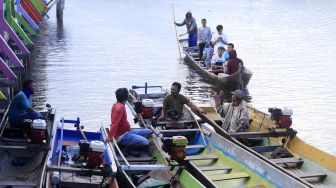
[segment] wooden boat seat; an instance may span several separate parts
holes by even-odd
[[[255,185],[251,186],[246,187],[248,188],[265,188],[265,186],[263,185]]]
[[[251,149],[259,153],[268,152],[273,152],[276,148],[281,147],[283,146],[279,145],[276,145],[274,146],[258,146],[250,147]]]
[[[238,172],[236,173],[224,174],[212,176],[209,178],[213,181],[215,181],[230,180],[234,179],[249,178],[250,176],[250,175],[244,172]]]
[[[0,181],[0,186],[3,187],[14,187],[12,186],[17,187],[37,187],[37,183],[35,182],[19,181]]]
[[[205,149],[205,146],[203,145],[188,145],[187,144],[186,149]]]
[[[274,162],[272,163],[281,164],[291,163],[302,164],[304,162],[301,158],[293,157],[289,158],[282,158],[270,159],[270,161]]]
[[[228,166],[203,166],[201,167],[197,167],[202,171],[209,171],[224,170],[231,171],[232,169],[232,167]]]
[[[189,161],[198,160],[218,160],[218,157],[216,155],[210,154],[208,155],[196,155],[188,156],[184,159]]]
[[[293,130],[275,130],[277,131],[261,132],[243,132],[233,133],[229,133],[229,135],[235,138],[241,139],[244,138],[256,138],[273,137],[279,137],[292,136],[296,135],[297,131]]]
[[[129,162],[156,162],[157,160],[155,158],[151,157],[126,157],[126,160]],[[122,162],[124,160],[120,157],[119,156],[118,161]]]
[[[302,178],[324,178],[328,175],[326,173],[320,172],[302,172],[294,174],[296,176]]]
[[[179,121],[161,121],[157,122],[157,125],[174,124],[180,124],[191,123],[195,123],[195,120],[181,120]],[[197,121],[202,123],[205,121],[199,120],[201,121]]]
[[[188,136],[195,135],[198,131],[199,133],[199,129],[174,129],[170,130],[163,130],[159,131],[164,137],[181,136]]]

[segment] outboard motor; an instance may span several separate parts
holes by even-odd
[[[36,119],[34,120],[33,120],[30,131],[29,132],[29,139],[30,139],[32,143],[41,144],[46,138],[46,121],[41,119]]]
[[[272,113],[271,114],[271,119],[275,121],[275,122],[279,127],[280,128],[285,128],[285,129],[289,128],[292,124],[292,120],[291,115],[293,114],[293,110],[288,108],[283,108],[281,109],[273,107],[274,108],[268,108],[268,112]]]
[[[89,152],[88,150],[87,157],[87,167],[89,168],[93,168],[98,167],[103,164],[104,160],[104,158],[103,154],[106,148],[105,149],[105,144],[101,141],[90,141]]]
[[[142,108],[141,113],[144,119],[148,119],[153,117],[154,115],[154,109],[155,103],[153,99],[142,99]]]
[[[182,136],[174,136],[170,138],[164,138],[163,140],[163,144],[162,149],[170,155],[170,159],[179,162],[183,161],[186,157],[186,149],[185,149],[188,143],[188,141],[186,137]]]
[[[106,148],[104,143],[100,141],[94,140],[96,141],[91,141],[89,142],[85,140],[81,140],[79,143],[80,148],[79,153],[81,159],[85,161],[86,161],[86,166],[89,168],[94,168],[98,167],[102,165],[104,161],[104,156],[103,154]]]

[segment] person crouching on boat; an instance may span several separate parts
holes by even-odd
[[[198,31],[197,26],[195,18],[192,17],[192,13],[193,12],[189,11],[186,13],[186,17],[182,23],[178,23],[174,22],[176,24],[174,25],[181,26],[186,25],[187,29],[187,33],[179,35],[182,36],[188,33],[188,46],[191,47],[197,46],[197,29]]]
[[[227,53],[223,53],[225,52],[225,48],[221,46],[217,48],[217,54],[212,57],[211,62],[211,67],[212,71],[216,74],[225,72],[226,68],[224,63],[229,59],[229,57]]]
[[[196,106],[188,99],[183,95],[179,94],[179,93],[181,89],[181,84],[177,82],[174,82],[171,87],[171,93],[169,94],[164,98],[162,112],[161,110],[161,115],[158,120],[160,121],[166,118],[167,117],[172,120],[178,120],[182,118],[183,116],[183,108],[184,104],[188,105],[191,109],[194,112],[200,114],[204,114],[204,111]]]
[[[131,129],[131,126],[127,119],[127,115],[125,105],[128,99],[128,92],[127,88],[120,88],[115,91],[117,102],[112,106],[111,115],[111,119],[110,130],[108,136],[109,137],[105,140],[105,144],[115,138],[119,145],[124,147],[128,149],[146,149],[149,145],[149,141],[147,138],[152,134],[151,130],[145,128],[139,129]]]
[[[18,92],[13,99],[11,103],[9,108],[8,115],[9,122],[12,127],[21,127],[22,123],[25,119],[32,119],[30,120],[38,119],[42,119],[43,117],[40,112],[35,111],[32,107],[32,101],[30,96],[34,94],[35,86],[34,81],[28,79],[23,82],[21,91]]]
[[[245,96],[245,95],[244,91],[240,90],[235,90],[235,91],[230,93],[232,93],[232,102],[228,104],[224,104],[224,103],[218,107],[217,106],[217,110],[220,114],[223,119],[223,123],[222,127],[227,131],[232,133],[237,132],[243,132],[247,131],[249,123],[249,116],[246,105],[245,104],[243,100]]]

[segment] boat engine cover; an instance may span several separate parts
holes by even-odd
[[[45,140],[46,136],[46,121],[41,119],[37,119],[32,122],[32,128],[31,128],[29,133],[29,137],[32,143],[41,144]]]
[[[89,151],[87,154],[87,167],[89,168],[93,168],[98,167],[103,164],[104,160],[104,157],[102,152],[93,151]]]

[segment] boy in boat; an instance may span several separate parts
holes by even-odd
[[[245,95],[244,91],[240,90],[236,90],[233,92],[231,92],[232,96],[232,102],[228,104],[223,104],[219,106],[217,106],[217,110],[220,114],[223,119],[223,123],[222,127],[227,131],[232,133],[237,132],[243,132],[247,131],[249,123],[249,116],[246,105],[245,104],[243,100],[245,96]],[[215,103],[218,104],[218,102]]]
[[[192,13],[193,12],[189,11],[186,13],[186,17],[182,23],[178,23],[174,22],[176,24],[174,25],[181,26],[186,25],[187,29],[188,39],[188,46],[191,47],[197,46],[197,26],[195,18],[192,17]],[[185,34],[181,34],[180,36],[184,35]]]
[[[223,53],[225,52],[225,48],[223,46],[219,46],[217,50],[217,54],[212,57],[211,61],[211,65],[212,71],[216,74],[220,73],[225,72],[226,68],[224,63],[229,59],[229,57],[227,53]]]
[[[22,123],[25,119],[30,119],[32,120],[37,119],[41,119],[43,118],[41,114],[32,108],[32,104],[31,95],[33,95],[35,90],[35,85],[33,80],[28,79],[23,82],[21,91],[18,92],[13,99],[11,103],[9,108],[8,115],[9,122],[12,127],[21,127]]]
[[[206,26],[206,20],[204,17],[201,21],[202,25],[198,30],[198,35],[199,53],[199,57],[202,61],[203,57],[203,51],[205,47],[205,45],[210,43],[211,39],[211,31],[210,27]]]
[[[211,42],[214,47],[215,50],[219,48],[217,47],[223,47],[228,43],[228,39],[227,35],[223,33],[223,26],[221,25],[219,25],[215,28],[217,29],[217,33],[215,33],[212,37]]]
[[[127,119],[127,115],[125,105],[128,99],[128,92],[127,88],[120,88],[115,91],[117,102],[112,106],[111,115],[111,119],[110,130],[108,136],[104,143],[111,141],[114,137],[118,143],[122,146],[128,149],[143,149],[149,147],[149,140],[147,139],[152,133],[152,131],[144,128],[140,129],[131,129],[131,125],[129,123]]]
[[[179,93],[181,89],[181,84],[177,82],[174,82],[171,87],[171,93],[167,95],[164,99],[163,104],[161,115],[158,120],[160,121],[167,117],[168,117],[172,120],[178,120],[182,118],[183,116],[183,105],[185,104],[189,106],[193,112],[200,114],[204,114],[203,110],[194,105],[191,101],[184,96],[180,94]]]

